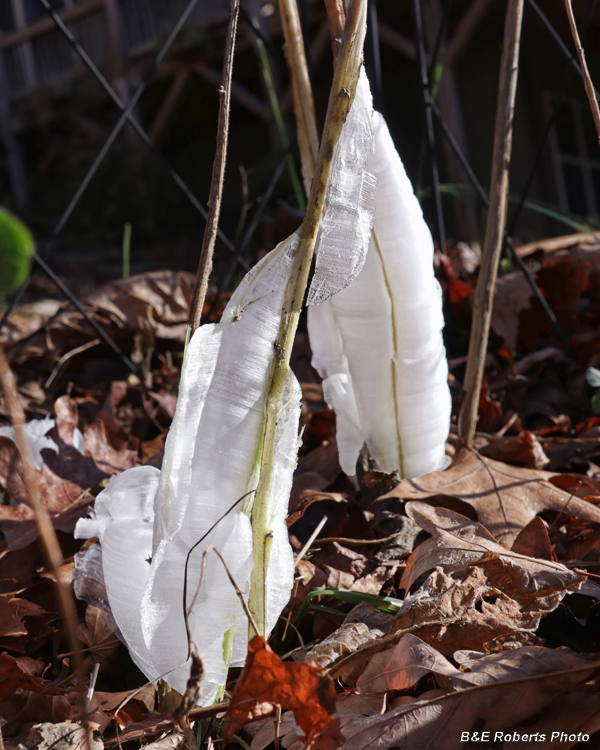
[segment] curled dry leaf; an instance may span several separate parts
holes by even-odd
[[[330,723],[335,707],[335,687],[322,670],[305,663],[284,663],[270,648],[261,636],[255,636],[249,643],[247,660],[233,693],[227,715],[227,722],[224,737],[224,744],[240,726],[273,714],[276,705],[281,706],[282,710],[292,710],[296,721],[308,739],[324,732]],[[341,740],[338,732],[338,745]]]
[[[12,594],[4,594],[0,596],[0,637],[13,637],[27,634],[27,630],[22,621],[24,617],[38,616],[44,613],[44,610],[38,605],[25,599],[17,598]]]
[[[329,667],[343,657],[353,652],[363,644],[383,637],[383,632],[377,629],[370,629],[365,623],[345,623],[329,636],[316,645],[308,654],[306,662],[323,669]]]
[[[543,469],[551,462],[546,455],[540,442],[531,431],[527,430],[517,435],[492,439],[486,447],[481,450],[483,456],[526,468]]]
[[[332,676],[339,676],[348,684],[353,685],[368,663],[370,656],[392,645],[408,632],[415,635],[450,656],[457,649],[468,648],[496,650],[503,647],[499,639],[512,638],[517,644],[530,643],[542,616],[556,608],[566,593],[579,589],[585,578],[556,562],[539,560],[509,551],[498,545],[482,526],[452,511],[413,501],[406,504],[406,511],[431,537],[421,544],[410,557],[400,585],[408,591],[417,580],[433,571],[416,592],[407,598],[392,624],[391,635],[377,642],[365,645],[333,666]]]
[[[90,490],[98,486],[112,475],[139,463],[137,450],[131,448],[130,441],[121,439],[115,434],[109,433],[103,421],[97,420],[84,428],[83,437],[77,428],[78,420],[77,402],[64,395],[55,402],[56,426],[48,432],[58,451],[45,449],[40,452],[44,463],[36,473],[41,497],[50,515],[54,528],[68,533],[72,532],[78,519],[86,514],[88,506],[94,500]],[[0,437],[0,484],[17,504],[0,506],[0,526],[7,539],[9,550],[21,549],[34,541],[38,535],[34,512],[29,504],[29,496],[24,481],[22,461],[17,447],[13,441],[5,437]]]
[[[41,723],[33,727],[32,734],[35,741],[37,750],[103,750],[103,744],[100,738],[92,731],[84,727],[65,722],[57,723]]]
[[[408,690],[413,688],[424,675],[434,674],[439,684],[445,687],[447,691],[468,687],[473,681],[454,666],[438,651],[414,635],[406,634],[392,648],[374,655],[371,661],[356,684],[361,694],[373,694],[384,693],[391,690]]]
[[[399,497],[408,500],[425,500],[434,504],[441,496],[447,505],[449,497],[454,500],[454,509],[471,517],[475,511],[478,521],[505,547],[510,548],[519,532],[539,513],[544,510],[564,511],[582,520],[600,523],[600,508],[559,489],[549,481],[553,476],[550,472],[509,466],[498,461],[482,457],[472,451],[465,449],[460,452],[451,467],[444,472],[434,472],[418,479],[403,480],[385,497]]]
[[[134,348],[134,340],[141,330],[155,339],[174,340],[184,343],[189,313],[189,307],[194,285],[194,275],[187,273],[161,270],[134,276],[109,283],[84,296],[80,301],[86,309],[108,333],[122,350],[128,353]],[[18,372],[31,372],[37,379],[42,372],[49,374],[63,355],[96,339],[97,335],[80,313],[67,304],[45,323],[38,331],[8,349],[11,365]],[[92,349],[92,353],[103,350],[102,357],[107,349],[102,345]]]
[[[46,695],[55,696],[64,695],[65,691],[59,688],[49,688],[42,679],[33,673],[28,659],[19,659],[4,653],[0,657],[0,704],[4,703],[13,697],[17,692],[22,693],[30,692],[38,694],[46,691]]]
[[[498,587],[511,597],[523,604],[534,604],[538,608],[543,597],[550,597],[549,608],[545,611],[550,611],[567,591],[577,589],[585,578],[569,570],[560,563],[535,559],[507,550],[498,544],[488,531],[480,524],[452,511],[442,508],[435,508],[417,500],[406,504],[406,512],[423,529],[432,535],[416,549],[408,560],[400,586],[408,591],[419,577],[439,566],[447,573],[466,570],[471,563],[489,553],[495,554],[487,560],[494,560],[498,572],[487,580],[496,586],[501,575],[506,579]],[[554,606],[550,603],[555,597],[559,597]]]
[[[471,679],[482,683],[430,700],[421,700],[406,706],[401,706],[380,716],[354,718],[343,727],[345,739],[344,750],[387,750],[400,745],[403,750],[422,750],[429,747],[438,750],[455,750],[464,727],[484,726],[486,731],[506,731],[534,716],[556,698],[590,679],[600,668],[600,661],[583,657],[567,651],[530,647],[497,654],[486,655],[474,652],[456,652],[455,657],[465,675],[471,674]]]
[[[536,630],[545,611],[542,607],[549,606],[543,596],[539,607],[517,602],[490,582],[486,569],[486,561],[475,563],[463,571],[448,575],[438,568],[413,595],[406,599],[392,626],[393,633],[412,633],[449,656],[457,649],[468,648],[484,650],[485,644],[497,637],[524,631],[532,632]],[[554,598],[551,609],[558,605],[560,599]]]

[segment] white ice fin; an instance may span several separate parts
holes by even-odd
[[[219,549],[244,596],[248,597],[253,561],[253,545],[250,519],[252,495],[236,505],[237,501],[258,487],[266,404],[286,289],[290,281],[298,238],[294,234],[265,257],[245,278],[230,300],[219,324],[199,328],[189,343],[181,380],[177,410],[166,445],[161,475],[146,467],[119,476],[96,500],[96,517],[79,522],[78,536],[101,535],[108,594],[115,619],[137,663],[151,680],[171,669],[166,681],[183,693],[190,668],[180,666],[188,654],[183,615],[184,562],[190,548],[202,539],[189,558],[188,607],[200,581],[203,552],[212,544]],[[317,264],[309,298],[314,301],[325,299],[344,287],[361,270],[371,233],[373,179],[364,168],[373,146],[371,97],[363,74],[354,104],[342,131],[328,197],[328,204],[317,249]],[[206,575],[190,618],[190,630],[205,669],[201,702],[211,704],[225,679],[227,665],[243,665],[247,649],[248,624],[240,603],[219,559],[209,552]],[[272,541],[266,579],[266,631],[273,628],[292,590],[294,565],[285,522],[299,443],[300,386],[290,371],[276,430],[275,447],[268,501],[268,532]],[[145,514],[133,545],[125,542],[132,518],[120,511],[124,488],[131,492],[132,511]],[[345,403],[354,397],[343,389],[351,377],[344,357],[340,358],[339,382],[329,390]],[[357,431],[359,423],[357,405],[347,407]],[[131,590],[127,572],[130,566],[136,577]],[[230,508],[231,512],[210,531],[219,518]],[[134,487],[137,478],[144,479],[144,486]],[[117,565],[122,572],[120,578],[112,573]],[[363,439],[356,431],[353,440]]]
[[[332,396],[328,398],[338,414],[338,437],[341,465],[348,474],[354,474],[358,455],[353,395],[358,413],[360,434],[380,469],[387,472],[398,470],[404,477],[416,477],[445,466],[445,440],[449,431],[450,397],[447,382],[447,364],[442,336],[443,321],[441,292],[433,272],[433,242],[420,208],[382,116],[374,113],[375,150],[367,162],[367,168],[377,179],[374,222],[370,248],[363,270],[351,285],[324,303],[325,309],[309,307],[309,331],[314,352],[314,364],[324,379],[324,392],[335,393],[340,367],[323,356],[329,337],[331,351],[338,349],[346,358],[348,373],[344,403]]]
[[[361,71],[354,101],[342,130],[333,161],[332,174],[326,201],[327,209],[321,224],[316,257],[315,273],[311,283],[307,299],[309,305],[318,304],[348,286],[360,272],[367,253],[373,220],[373,193],[376,181],[366,167],[367,159],[373,150],[372,99],[366,75]]]

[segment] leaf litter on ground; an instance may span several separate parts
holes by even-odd
[[[585,622],[588,634],[597,622],[597,590],[579,570],[600,574],[600,476],[594,457],[600,454],[600,422],[592,414],[584,382],[585,366],[569,365],[533,316],[525,357],[510,360],[500,348],[489,353],[487,399],[477,440],[484,455],[460,449],[453,437],[446,451],[454,457],[450,469],[407,481],[360,468],[356,483],[348,480],[338,462],[333,414],[326,408],[304,335],[292,360],[300,377],[307,410],[302,419],[306,427],[288,524],[292,541],[300,550],[325,514],[329,521],[298,564],[294,593],[270,645],[280,662],[273,669],[262,711],[267,720],[250,734],[240,713],[237,732],[256,748],[272,746],[283,685],[295,706],[303,698],[288,677],[278,680],[279,670],[317,667],[330,701],[319,748],[455,747],[457,733],[476,726],[523,735],[553,731],[555,727],[592,734],[600,729],[597,679],[600,656],[576,635],[567,639],[561,630],[549,647],[543,624],[559,614]],[[57,422],[50,436],[60,450],[43,450],[40,483],[67,561],[62,580],[80,595],[80,639],[88,672],[101,664],[91,709],[106,747],[119,746],[111,711],[144,684],[114,632],[99,568],[82,570],[71,529],[104,484],[127,467],[159,458],[176,400],[187,300],[186,279],[158,274],[96,292],[89,302],[96,316],[140,362],[140,378],[105,378],[103,369],[109,355],[96,345],[56,366],[62,356],[93,340],[93,334],[65,308],[37,333],[10,345],[29,419],[52,416]],[[57,584],[48,577],[20,474],[18,450],[10,440],[0,439],[0,483],[7,499],[1,507],[0,596],[5,695],[0,706],[6,747],[30,746],[37,736],[30,728],[44,722],[78,721],[76,696],[62,652],[68,651],[51,593]],[[130,700],[121,717],[121,741],[145,743],[173,730],[170,711],[157,705],[153,687]],[[281,701],[280,745],[300,747],[307,733]],[[589,332],[581,325],[575,335],[582,361],[598,367]],[[176,289],[173,305],[152,322],[168,288]],[[550,290],[561,264],[550,262],[544,280]],[[234,675],[226,688],[234,696],[236,686],[258,692]],[[73,441],[75,427],[83,433],[83,455]],[[398,541],[378,541],[396,533]],[[510,747],[527,747],[522,739]]]

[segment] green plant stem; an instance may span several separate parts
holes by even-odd
[[[275,348],[280,356],[274,356],[269,376],[265,404],[264,432],[259,481],[252,512],[254,559],[249,604],[255,618],[261,635],[266,634],[266,580],[272,540],[269,500],[272,481],[276,426],[281,411],[288,374],[291,351],[306,290],[319,227],[325,204],[326,193],[331,175],[333,159],[343,125],[355,96],[361,65],[367,6],[366,0],[352,0],[347,19],[340,55],[331,90],[323,135],[305,217],[299,232],[300,237],[289,282],[285,291],[281,322]]]

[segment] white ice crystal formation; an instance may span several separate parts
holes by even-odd
[[[449,432],[451,401],[447,382],[448,368],[442,336],[443,320],[441,291],[433,270],[433,242],[419,204],[382,116],[374,112],[375,149],[367,161],[367,168],[376,178],[374,223],[367,257],[361,272],[352,284],[322,304],[308,307],[308,326],[314,366],[322,377],[325,399],[337,412],[337,437],[341,466],[347,474],[354,475],[359,454],[364,444],[381,471],[388,472],[398,470],[403,477],[417,477],[446,467],[445,442]]]
[[[44,463],[41,451],[45,449],[49,449],[59,453],[59,448],[55,441],[51,438],[45,435],[55,427],[55,420],[47,416],[42,419],[35,419],[28,422],[24,425],[25,433],[29,440],[33,462],[36,469],[41,470]],[[83,436],[79,428],[74,428],[73,439],[74,446],[79,452],[83,454]],[[0,436],[7,437],[16,444],[16,439],[14,427],[10,426],[0,427]]]
[[[96,499],[93,517],[78,521],[76,537],[98,537],[102,548],[102,565],[111,612],[136,664],[152,680],[162,675],[178,692],[184,692],[189,670],[183,612],[184,565],[189,549],[202,539],[189,558],[187,607],[191,604],[200,580],[203,552],[211,545],[218,547],[243,594],[248,597],[253,560],[250,495],[237,505],[236,501],[257,488],[260,471],[265,402],[286,291],[299,238],[293,234],[252,269],[232,296],[220,323],[199,327],[188,344],[176,412],[167,440],[162,470],[142,465],[119,474]],[[327,208],[319,239],[316,270],[310,293],[316,300],[340,291],[360,270],[366,256],[372,223],[371,203],[374,183],[365,166],[373,147],[371,98],[364,76],[334,154],[333,176],[327,196]],[[222,565],[214,553],[208,556],[206,574],[189,620],[191,635],[204,665],[201,703],[211,704],[225,680],[227,666],[243,665],[247,650],[248,622]],[[285,522],[297,454],[301,391],[290,371],[283,407],[277,423],[276,445],[269,498],[271,547],[266,584],[267,633],[273,628],[292,591],[294,565]],[[336,246],[334,239],[338,224],[345,246]],[[76,560],[85,576],[85,553]],[[233,506],[233,510],[210,531],[222,515]]]

